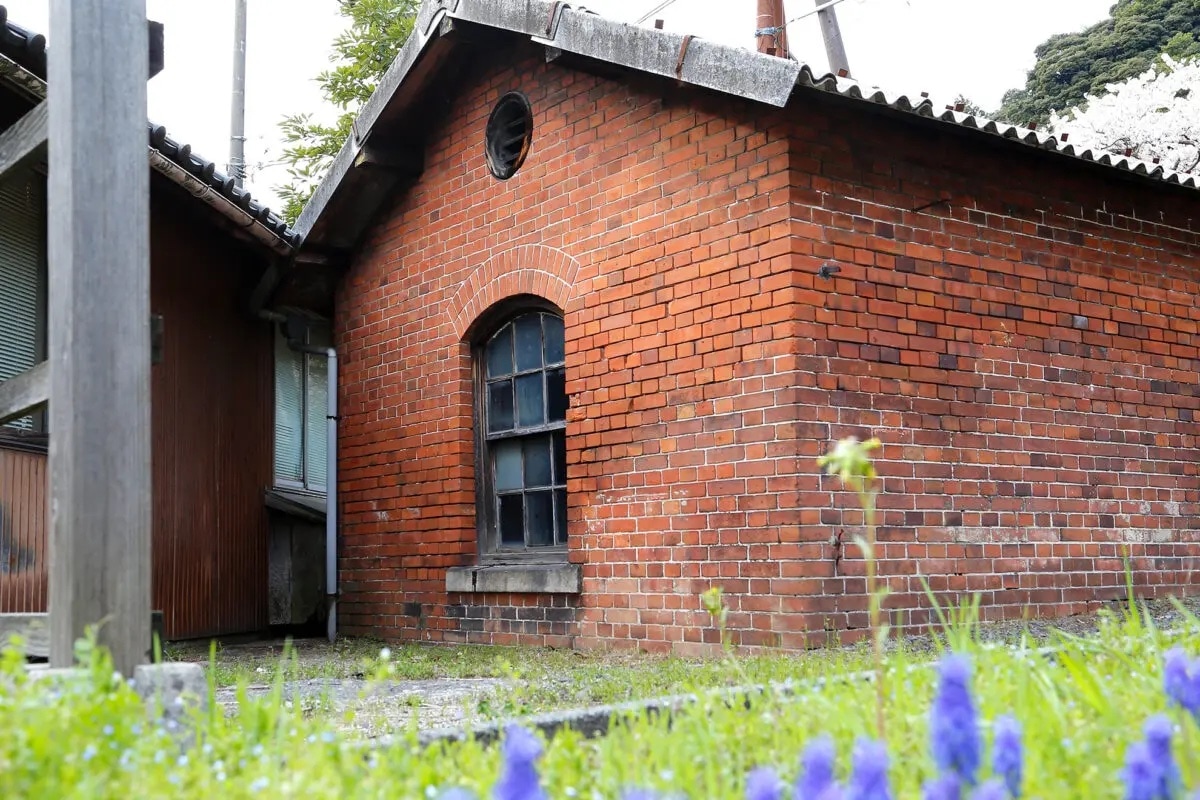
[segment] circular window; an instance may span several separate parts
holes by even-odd
[[[531,106],[527,98],[521,92],[509,92],[498,101],[489,118],[486,131],[486,156],[489,169],[496,178],[506,180],[513,176],[522,165],[530,149],[533,123]]]

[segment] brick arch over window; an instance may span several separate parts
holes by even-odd
[[[579,262],[561,249],[540,245],[524,245],[515,247],[493,256],[472,273],[459,287],[447,305],[451,325],[455,336],[461,341],[467,337],[473,323],[485,311],[501,300],[520,295],[531,295],[544,298],[567,313],[579,269]]]

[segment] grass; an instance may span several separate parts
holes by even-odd
[[[138,700],[124,683],[115,682],[102,656],[91,657],[90,679],[75,686],[31,683],[14,651],[7,653],[0,676],[0,796],[116,798],[300,797],[433,798],[443,786],[462,785],[486,796],[498,773],[498,750],[467,742],[420,749],[407,737],[386,748],[366,749],[337,733],[333,720],[287,708],[277,695],[246,703],[234,717],[209,708],[192,722],[190,747],[180,746],[176,733],[148,722]],[[685,792],[688,798],[740,798],[747,769],[768,763],[790,778],[803,744],[824,730],[836,740],[844,773],[851,741],[875,730],[875,688],[867,681],[837,679],[866,656],[854,650],[847,656],[821,654],[816,658],[745,659],[738,666],[753,680],[827,676],[826,684],[796,697],[766,694],[747,708],[711,699],[668,719],[635,716],[615,726],[607,737],[588,741],[566,732],[549,743],[539,766],[550,797],[616,797],[633,785]],[[1200,651],[1200,623],[1190,614],[1183,629],[1169,633],[1155,629],[1135,611],[1106,618],[1095,637],[1058,636],[1053,653],[1042,652],[1030,640],[1010,646],[982,644],[973,636],[955,635],[954,642],[973,659],[975,695],[984,721],[1010,711],[1024,722],[1026,734],[1026,797],[1121,798],[1117,778],[1126,746],[1138,737],[1146,715],[1167,710],[1161,675],[1162,653],[1176,643],[1193,653]],[[932,770],[925,736],[935,676],[923,656],[900,649],[887,652],[885,711],[896,797],[915,797]],[[589,674],[596,684],[587,696],[611,699],[666,687],[721,685],[731,679],[728,664],[669,664],[661,676],[635,664],[636,689],[619,686],[624,677]],[[1177,711],[1169,711],[1181,727],[1175,742],[1187,785],[1200,785],[1200,730]],[[464,654],[461,665],[488,658]],[[454,669],[444,665],[411,667],[415,670]],[[552,701],[534,696],[528,706]]]

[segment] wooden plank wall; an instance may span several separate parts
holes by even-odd
[[[0,439],[0,612],[9,613],[46,612],[48,579],[47,564],[48,531],[47,518],[47,456],[33,450],[17,449]]]
[[[169,206],[163,192],[157,195],[152,233],[151,311],[164,317],[163,361],[152,368],[152,431],[154,510],[153,588],[154,608],[163,610],[167,638],[186,638],[260,630],[268,624],[268,518],[263,492],[271,484],[273,464],[273,355],[270,323],[250,319],[238,303],[261,269],[240,246],[199,219],[188,220],[188,205]]]

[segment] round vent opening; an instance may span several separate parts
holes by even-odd
[[[486,156],[489,169],[496,178],[506,180],[514,175],[523,163],[530,149],[533,123],[531,106],[527,98],[521,92],[511,92],[500,98],[490,115],[486,131]]]

